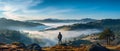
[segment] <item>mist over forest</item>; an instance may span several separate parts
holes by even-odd
[[[0,19],[0,24],[2,27],[1,27],[1,33],[2,33],[2,30],[5,31],[7,33],[7,30],[11,30],[8,32],[13,31],[14,32],[14,31],[17,31],[21,33],[18,33],[20,35],[21,38],[18,39],[21,39],[22,38],[22,36],[27,36],[24,38],[24,41],[22,40],[19,41],[19,42],[22,42],[22,41],[27,44],[30,44],[30,42],[32,43],[37,43],[40,44],[41,46],[53,46],[56,45],[58,41],[57,36],[58,36],[58,32],[62,32],[62,35],[63,35],[63,40],[69,40],[69,38],[74,38],[74,37],[77,37],[84,34],[84,35],[88,35],[93,33],[98,33],[98,32],[101,32],[101,30],[98,29],[72,30],[72,31],[61,30],[60,28],[59,30],[54,30],[54,31],[53,30],[47,30],[47,29],[57,28],[57,27],[64,26],[66,25],[67,26],[68,25],[78,24],[78,23],[81,23],[81,24],[86,24],[87,22],[93,22],[93,20],[92,19],[89,21],[86,20],[86,22],[85,22],[85,18],[84,21],[82,20],[82,21],[77,21],[77,22],[70,22],[69,20],[68,22],[59,22],[59,23],[56,23],[56,22],[47,23],[47,22],[44,23],[44,22],[35,22],[34,21],[32,22],[32,20],[31,21],[16,21],[16,20],[6,19],[6,18],[2,18]],[[10,44],[10,42],[13,42],[18,40],[14,40],[12,38],[16,38],[19,37],[19,36],[16,35],[13,35],[17,37],[11,37],[11,39],[10,40],[8,40]],[[5,40],[7,39],[7,36],[3,36]],[[25,42],[24,41],[30,41],[29,43]],[[8,43],[7,41],[4,41]],[[10,33],[11,35],[12,33]],[[83,23],[80,22],[83,22]],[[50,21],[49,21],[50,22]],[[69,22],[69,23],[68,22]],[[8,34],[9,34],[9,33]],[[28,38],[28,39],[27,39]],[[2,42],[2,41],[1,41]],[[49,42],[48,42],[49,41]]]

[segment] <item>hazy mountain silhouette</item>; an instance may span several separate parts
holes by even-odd
[[[44,24],[37,23],[27,22],[14,20],[2,18],[0,18],[0,28],[2,29],[3,28],[7,28],[12,26],[13,28],[14,26],[21,27],[31,27],[43,25]]]
[[[26,21],[33,22],[38,22],[51,23],[64,23],[77,22],[92,22],[96,20],[94,19],[89,18],[79,19],[81,20],[73,19],[57,19],[47,18],[49,19],[37,20],[28,20]]]
[[[120,24],[120,19],[101,19],[103,20],[98,20],[93,22],[89,22],[85,24],[75,24],[66,26],[62,26],[55,28],[49,29],[52,30],[64,29],[71,30],[75,30],[82,29],[80,30],[85,29],[100,29],[109,28],[115,31],[118,31],[120,29],[120,25],[119,22]]]

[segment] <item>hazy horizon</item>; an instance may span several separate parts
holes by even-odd
[[[59,19],[81,19],[86,18],[101,19],[111,18],[112,19],[119,19],[120,7],[119,8],[120,2],[120,0],[11,0],[13,1],[9,0],[0,0],[0,17],[11,19],[18,20],[25,20],[40,19],[54,18]]]

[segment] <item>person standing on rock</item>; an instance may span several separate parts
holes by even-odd
[[[59,32],[58,37],[58,44],[61,44],[62,42],[62,36],[61,32]]]

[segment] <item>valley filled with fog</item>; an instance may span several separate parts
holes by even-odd
[[[84,35],[88,35],[93,33],[97,33],[101,31],[97,29],[93,29],[79,30],[74,30],[70,31],[60,30],[54,30],[44,31],[46,29],[53,28],[60,26],[67,25],[71,25],[75,23],[41,23],[47,26],[42,26],[34,27],[27,29],[20,29],[18,30],[26,33],[28,33],[28,35],[27,36],[31,38],[32,40],[33,38],[33,43],[37,43],[41,45],[42,46],[53,46],[57,44],[58,42],[57,35],[58,37],[59,32],[61,32],[63,36],[63,40],[69,40],[69,38],[72,38],[77,37],[84,34]],[[40,30],[44,30],[42,31]]]
[[[65,41],[65,40],[69,41],[72,38],[78,37],[82,35],[87,35],[95,33],[101,32],[101,30],[97,28],[96,27],[95,29],[93,25],[91,29],[91,26],[86,26],[84,30],[84,25],[83,26],[79,25],[81,26],[74,26],[75,23],[75,25],[77,24],[87,24],[89,22],[95,21],[94,19],[90,19],[74,20],[66,20],[52,19],[40,20],[34,21],[36,20],[32,21],[33,20],[25,21],[19,21],[10,19],[2,18],[0,20],[0,29],[2,34],[1,35],[3,38],[0,40],[6,40],[5,42],[10,42],[8,43],[16,41],[25,43],[26,44],[36,43],[39,44],[44,47],[49,46],[53,46],[57,44],[58,42],[57,35],[58,37],[59,32],[61,32],[63,36],[62,40]],[[66,26],[67,28],[76,27],[78,28],[73,28],[77,30],[68,30],[60,29],[57,27],[63,27],[61,26]],[[50,29],[55,29],[53,28],[58,28],[57,30],[52,30]],[[10,34],[10,37],[6,35],[9,34]],[[17,31],[18,31],[17,33],[13,33]],[[70,27],[68,26],[73,25]],[[0,41],[0,42],[4,42],[3,41]],[[18,39],[20,40],[15,40]],[[14,31],[11,31],[12,30]],[[14,35],[15,34],[17,35]],[[11,37],[12,36],[14,37]]]

